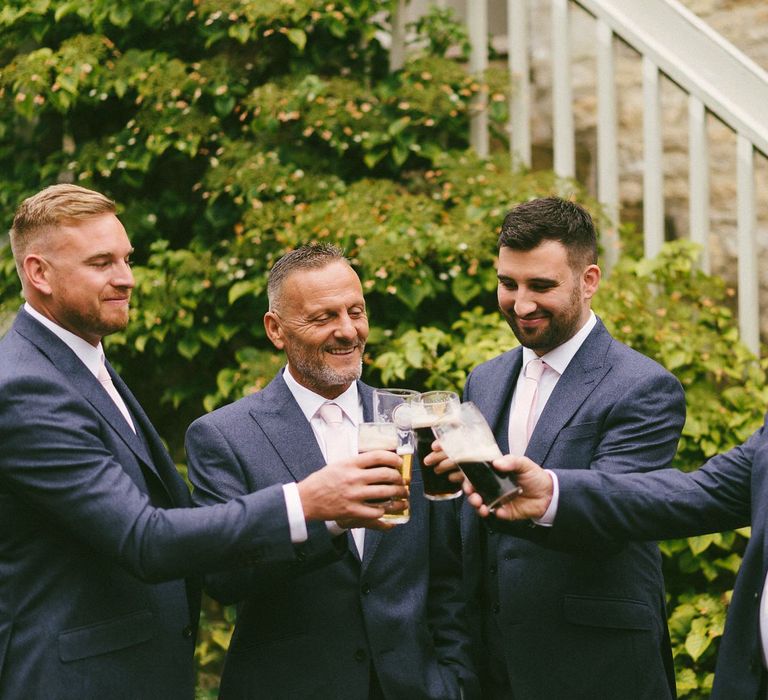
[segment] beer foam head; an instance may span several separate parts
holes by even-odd
[[[359,423],[358,440],[358,452],[377,450],[380,449],[384,450],[395,451],[398,445],[396,426],[392,423]]]
[[[454,411],[457,406],[448,402],[427,404],[414,401],[409,406],[409,417],[411,421],[411,425],[413,429],[425,428],[434,426],[437,422],[444,419]]]
[[[438,421],[434,427],[435,432],[442,448],[453,461],[491,461],[501,456],[492,431],[478,409],[473,404],[462,404],[459,411],[451,414]]]
[[[493,439],[470,430],[464,430],[460,429],[441,435],[439,439],[441,447],[452,460],[459,462],[478,461],[476,462],[491,461],[503,455]]]

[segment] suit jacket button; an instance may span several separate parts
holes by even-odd
[[[492,611],[494,614],[498,614],[500,611],[500,606],[498,603],[494,603],[492,606]]]
[[[364,649],[357,649],[354,654],[354,658],[356,661],[361,662],[366,660],[367,655]]]
[[[490,573],[490,574],[495,575],[497,572],[497,566],[495,565],[491,565],[489,569]]]
[[[371,590],[370,586],[366,583],[364,583],[361,588],[361,592],[365,595],[369,594]]]
[[[183,628],[182,632],[182,636],[186,639],[190,639],[193,635],[193,630],[191,625],[188,625]]]

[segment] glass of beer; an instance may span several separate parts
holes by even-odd
[[[433,429],[443,450],[458,466],[491,511],[519,493],[520,489],[512,476],[502,474],[496,471],[490,462],[501,456],[492,431],[479,409],[471,402],[460,404],[459,411],[450,414],[434,425]]]
[[[413,446],[410,437],[410,430],[401,432],[393,422],[363,422],[358,425],[358,453],[381,449],[396,452],[402,457],[401,475],[407,489],[409,489],[412,468]],[[409,505],[409,498],[400,499],[387,499],[375,502],[382,504],[385,510],[381,520],[388,522],[399,524],[408,522],[410,518]]]
[[[431,446],[436,436],[433,432],[433,426],[450,413],[458,411],[460,404],[459,396],[455,392],[447,391],[429,391],[421,394],[416,398],[409,401],[411,422],[415,437],[424,486],[424,494],[427,499],[435,501],[447,500],[459,497],[462,493],[460,485],[451,481],[449,477],[450,472],[437,474],[432,467],[424,466],[424,459],[431,451]]]

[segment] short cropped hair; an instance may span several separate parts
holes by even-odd
[[[593,220],[589,213],[577,203],[556,197],[533,199],[517,206],[508,212],[503,222],[498,240],[498,249],[505,247],[515,250],[524,251],[532,250],[546,240],[558,241],[566,248],[570,266],[575,270],[597,263],[597,239]]]
[[[24,200],[16,211],[10,233],[10,242],[17,268],[21,275],[21,266],[25,257],[36,244],[41,242],[59,225],[82,221],[105,214],[117,212],[115,202],[98,192],[74,184],[56,184],[48,187]]]
[[[335,245],[323,243],[315,243],[301,246],[281,257],[273,266],[269,274],[267,289],[269,309],[274,310],[278,307],[284,281],[289,275],[298,270],[322,268],[331,263],[338,261],[349,263],[342,249]]]

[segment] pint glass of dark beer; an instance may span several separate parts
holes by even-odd
[[[431,445],[435,438],[433,431],[433,426],[452,412],[458,411],[460,404],[459,396],[455,392],[447,391],[429,391],[421,394],[416,398],[409,401],[411,423],[416,439],[417,450],[424,484],[424,494],[427,499],[436,501],[453,499],[461,496],[461,489],[459,485],[449,479],[449,472],[439,474],[435,473],[433,468],[424,465],[424,459],[431,451]]]
[[[492,461],[501,455],[491,429],[479,409],[471,401],[461,404],[458,411],[449,415],[435,424],[433,428],[443,450],[458,466],[491,511],[521,491],[512,477],[497,472],[492,465]]]

